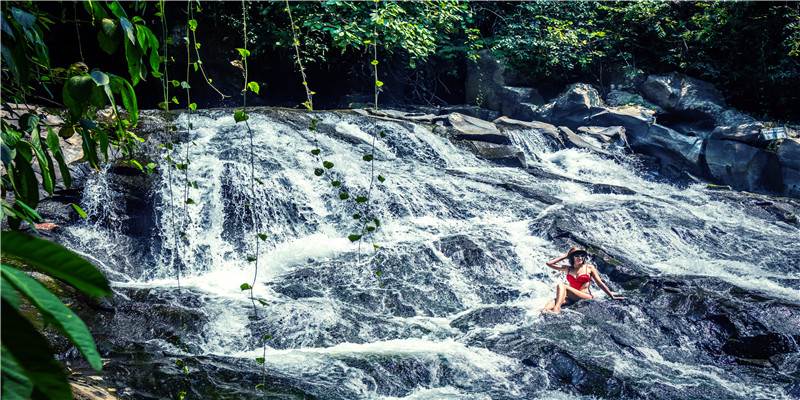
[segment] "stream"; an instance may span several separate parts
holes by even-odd
[[[229,109],[194,113],[191,134],[174,145],[173,156],[180,163],[188,150],[188,196],[195,204],[184,204],[185,173],[170,168],[155,127],[146,150],[159,162],[156,175],[132,178],[107,169],[86,178],[81,206],[91,218],[68,226],[57,240],[97,262],[110,277],[115,293],[108,310],[86,317],[104,357],[110,359],[104,373],[123,399],[189,398],[352,399],[544,399],[595,398],[706,399],[787,399],[800,397],[800,228],[766,203],[799,205],[793,200],[708,189],[705,184],[675,184],[661,180],[634,157],[621,151],[613,157],[573,148],[560,148],[533,130],[505,128],[513,143],[525,153],[528,168],[504,167],[483,159],[424,124],[376,119],[345,112],[308,113],[277,109],[250,112],[256,182],[251,195],[249,139],[243,124],[236,124]],[[593,285],[596,300],[569,305],[559,316],[539,313],[564,277],[544,264],[576,244],[588,247],[607,284],[628,299],[614,302]],[[375,136],[374,169],[386,182],[373,181],[370,206],[381,223],[374,237],[352,244],[347,236],[358,231],[355,201],[341,201],[330,181],[337,178],[351,197],[368,193],[372,165],[362,160]],[[253,282],[257,241],[259,248],[253,302],[240,285]],[[324,159],[335,163],[321,178],[313,174]],[[186,114],[176,117],[180,133],[186,129]],[[309,131],[310,117],[318,118],[317,132]],[[321,159],[309,152],[321,148]]]

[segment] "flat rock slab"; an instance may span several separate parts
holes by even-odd
[[[447,119],[450,124],[457,132],[455,138],[458,140],[463,140],[478,141],[503,145],[511,144],[509,137],[500,131],[494,123],[457,113],[453,113],[448,115]]]

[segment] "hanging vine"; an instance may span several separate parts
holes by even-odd
[[[237,49],[240,59],[244,80],[242,108],[234,112],[234,119],[236,123],[244,122],[248,133],[249,141],[249,152],[251,201],[255,201],[256,197],[255,190],[255,167],[254,144],[253,132],[249,124],[249,116],[247,113],[247,98],[248,90],[253,92],[259,95],[260,89],[258,83],[249,81],[248,59],[250,52],[247,48],[248,37],[247,26],[247,12],[246,1],[242,0],[243,42],[243,47]],[[254,271],[252,283],[244,283],[240,285],[240,290],[248,290],[253,307],[254,316],[258,317],[258,313],[253,292],[258,276],[258,259],[260,248],[260,241],[265,241],[268,235],[259,232],[254,236],[255,248],[255,254],[247,257],[247,261],[254,263]],[[250,212],[253,231],[258,231],[257,221],[253,205],[248,203],[244,206],[249,208]]]
[[[168,122],[169,110],[169,77],[168,66],[169,60],[168,47],[169,41],[166,20],[166,9],[164,0],[160,0],[158,4],[159,11],[156,14],[160,17],[163,48],[163,72],[161,77],[163,102],[158,105],[165,111],[163,130],[165,140],[169,135],[171,126]],[[168,163],[167,173],[170,208],[170,223],[173,233],[173,251],[171,254],[171,262],[174,266],[176,274],[178,288],[180,291],[181,285],[181,266],[180,262],[176,262],[176,256],[180,260],[181,251],[178,239],[178,230],[175,217],[174,200],[174,194],[172,180],[172,171],[174,164],[172,157],[173,143],[169,141],[161,146],[167,153],[165,157]]]
[[[374,243],[374,234],[380,226],[380,220],[375,216],[371,205],[372,197],[372,192],[375,181],[375,162],[374,160],[376,136],[385,137],[385,132],[381,129],[377,134],[373,134],[371,142],[370,153],[362,155],[362,160],[370,163],[370,180],[366,196],[357,196],[356,203],[363,204],[362,213],[358,213],[353,216],[360,224],[360,228],[358,233],[351,234],[348,238],[352,241],[358,241],[358,251],[360,260],[361,246],[362,240],[365,236],[369,237],[374,251],[376,251],[381,247]],[[377,54],[378,46],[378,27],[382,22],[378,7],[379,1],[375,0],[372,18],[372,38],[364,42],[369,46],[372,54],[370,65],[372,66],[373,76],[374,110],[378,112],[379,106],[379,94],[382,90],[383,82],[379,80],[378,67],[379,63]],[[378,175],[377,179],[381,184],[386,180],[382,175]],[[379,269],[374,272],[379,279],[382,273]]]

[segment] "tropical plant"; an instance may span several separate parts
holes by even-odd
[[[98,269],[75,253],[57,244],[16,231],[4,231],[1,238],[3,259],[0,269],[0,277],[2,300],[2,393],[3,399],[72,399],[72,393],[63,368],[55,359],[49,343],[40,331],[42,326],[51,325],[67,337],[84,356],[91,367],[98,371],[102,369],[102,362],[91,334],[81,319],[42,284],[20,268],[30,269],[59,280],[92,297],[110,296],[111,291],[107,280]],[[36,313],[32,312],[30,306],[36,309]]]

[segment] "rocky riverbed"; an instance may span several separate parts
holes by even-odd
[[[81,189],[47,201],[42,207],[48,218],[61,226],[52,237],[98,262],[114,282],[115,297],[81,311],[95,334],[101,354],[108,359],[104,381],[125,398],[239,398],[479,398],[494,399],[590,397],[613,398],[790,398],[800,396],[800,305],[798,199],[727,190],[686,179],[666,179],[660,162],[629,151],[645,139],[627,129],[599,129],[502,118],[492,123],[461,114],[349,111],[308,113],[278,109],[251,110],[257,185],[251,196],[246,130],[234,123],[231,110],[212,110],[194,114],[192,133],[164,136],[160,114],[146,114],[141,133],[150,135],[143,156],[160,164],[155,175],[143,175],[124,165],[78,175]],[[597,301],[581,302],[554,316],[538,313],[562,278],[543,263],[575,244],[587,247],[610,286],[629,298],[615,303],[599,294]],[[340,201],[329,180],[339,179],[352,195],[368,189],[371,166],[361,158],[375,153],[375,171],[387,179],[373,191],[374,207],[382,222],[374,243],[359,245],[348,242],[356,203]],[[189,154],[188,190],[183,172],[169,171],[162,143],[173,143],[175,154]],[[259,250],[259,272],[255,283],[256,310],[240,283],[253,281],[254,234],[269,233]],[[308,151],[316,147],[337,166],[321,179],[312,173],[319,161]],[[88,221],[79,220],[64,207],[75,200],[90,214]],[[186,114],[168,118],[184,133]],[[182,204],[184,189],[195,204]],[[313,117],[317,130],[308,131]],[[76,361],[68,350],[63,357]]]

